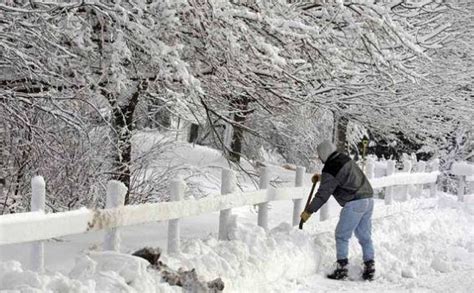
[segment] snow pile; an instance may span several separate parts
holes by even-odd
[[[143,259],[129,255],[112,252],[92,252],[87,255],[82,255],[76,259],[76,264],[68,276],[66,276],[60,273],[42,274],[23,269],[18,261],[11,261],[0,263],[0,290],[19,290],[22,292],[43,292],[47,291],[58,292],[176,292],[180,292],[180,287],[172,287],[162,281],[160,276],[156,272],[147,269],[148,265],[147,261]]]
[[[382,276],[392,281],[415,274],[406,272],[414,271],[419,275],[425,275],[437,272],[445,273],[460,269],[474,263],[474,235],[467,222],[470,219],[459,213],[458,209],[444,209],[443,214],[433,210],[425,210],[418,213],[407,214],[394,221],[376,226],[374,239],[378,244],[377,260],[380,264],[379,271]]]
[[[315,245],[311,235],[284,223],[267,232],[254,224],[244,223],[237,221],[237,216],[233,216],[229,225],[229,241],[220,241],[211,236],[207,240],[193,239],[182,241],[182,254],[162,255],[162,261],[176,270],[180,268],[187,270],[195,269],[199,276],[209,280],[221,277],[225,285],[225,290],[231,292],[244,292],[265,291],[281,280],[314,274],[319,268],[320,254]],[[17,290],[75,292],[168,292],[180,291],[181,287],[173,287],[163,282],[158,272],[148,268],[148,261],[126,254],[111,252],[91,252],[76,258],[76,265],[67,275],[56,272],[52,273],[40,274],[23,269],[18,261],[8,261],[0,264],[0,290]]]
[[[474,231],[471,226],[474,219],[474,214],[471,207],[458,202],[456,197],[445,195],[440,197],[435,206],[431,208],[421,209],[392,216],[389,221],[382,218],[375,221],[374,230],[374,240],[376,244],[376,256],[378,267],[378,273],[382,282],[397,283],[404,283],[408,288],[415,281],[417,289],[421,287],[436,289],[442,291],[440,286],[431,284],[432,279],[439,279],[452,280],[453,275],[462,281],[444,282],[443,287],[461,286],[460,290],[462,291],[474,284],[472,273],[474,269]]]
[[[282,279],[295,278],[311,274],[318,269],[320,261],[320,253],[316,248],[311,236],[306,232],[293,228],[289,224],[283,223],[266,233],[262,228],[252,224],[242,224],[237,222],[234,215],[231,226],[229,236],[230,241],[217,241],[214,237],[206,240],[191,240],[184,243],[182,249],[182,255],[166,256],[164,261],[172,266],[181,267],[186,269],[195,268],[205,278],[221,277],[226,285],[226,291],[235,292],[247,292],[264,291],[272,286],[273,282],[281,281]]]

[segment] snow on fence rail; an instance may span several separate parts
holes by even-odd
[[[305,169],[299,166],[296,173],[295,187],[274,188],[268,184],[270,168],[263,169],[260,184],[260,190],[249,192],[236,192],[235,173],[230,170],[223,170],[221,195],[207,198],[182,200],[183,196],[185,183],[181,178],[171,181],[171,202],[123,206],[126,189],[122,183],[112,180],[107,187],[107,199],[106,208],[94,210],[83,208],[71,211],[48,214],[44,213],[44,206],[45,186],[43,178],[39,176],[32,179],[32,212],[6,215],[0,216],[0,245],[35,241],[33,245],[34,268],[39,271],[43,269],[43,250],[42,241],[51,238],[107,229],[104,244],[104,250],[120,250],[120,239],[117,228],[132,225],[168,220],[169,224],[168,235],[168,252],[179,252],[179,219],[185,217],[220,211],[219,222],[219,239],[223,240],[227,239],[227,224],[232,208],[253,205],[259,205],[258,225],[266,229],[268,224],[268,205],[269,201],[286,200],[293,200],[294,207],[292,218],[293,226],[298,223],[299,215],[302,210],[302,199],[306,198],[309,188],[302,186]],[[395,173],[394,163],[389,163],[388,176],[369,179],[374,188],[385,188],[385,203],[390,205],[393,186],[418,185],[430,184],[431,196],[435,196],[438,171],[414,173]],[[328,219],[328,205],[324,205],[325,212],[321,211],[321,221]]]

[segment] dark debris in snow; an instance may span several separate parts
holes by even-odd
[[[157,248],[145,247],[133,253],[132,255],[146,259],[150,263],[151,267],[159,272],[164,281],[173,286],[179,286],[188,292],[222,292],[224,288],[224,283],[220,277],[208,282],[201,280],[198,276],[195,269],[189,270],[185,270],[181,268],[177,271],[170,268],[165,264],[159,260],[161,253],[161,249]]]

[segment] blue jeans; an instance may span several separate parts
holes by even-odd
[[[348,249],[349,241],[354,231],[362,248],[364,262],[370,260],[374,260],[374,250],[371,235],[372,218],[374,203],[373,198],[366,198],[347,202],[340,212],[340,217],[335,231],[337,258],[339,260],[348,258]]]

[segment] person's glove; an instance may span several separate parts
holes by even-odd
[[[306,211],[303,211],[300,216],[300,217],[304,224],[311,216],[311,213]]]
[[[321,175],[317,173],[313,175],[312,178],[312,183],[314,184],[318,182],[319,180],[320,182],[320,179]]]

